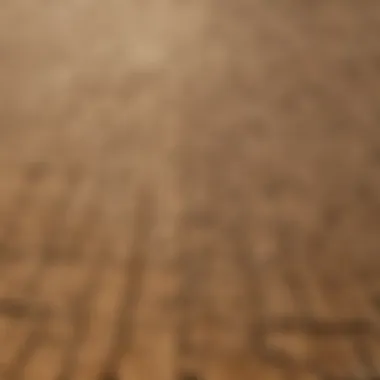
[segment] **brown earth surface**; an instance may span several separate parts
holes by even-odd
[[[0,380],[380,380],[380,2],[376,0],[176,0],[2,0],[0,12]]]

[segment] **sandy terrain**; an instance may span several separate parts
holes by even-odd
[[[379,380],[380,372],[380,2],[375,0],[196,0],[192,1],[158,0],[2,0],[0,10],[0,380]]]

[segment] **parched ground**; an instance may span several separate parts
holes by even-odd
[[[1,0],[0,9],[0,380],[380,380],[380,2],[376,0],[176,0]]]

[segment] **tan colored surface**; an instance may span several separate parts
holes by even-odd
[[[52,1],[2,0],[0,7],[0,380],[242,380],[264,379],[349,380],[380,379],[380,2],[375,0],[203,0],[185,1],[163,0],[60,0]]]

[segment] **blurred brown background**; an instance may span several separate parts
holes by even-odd
[[[380,378],[380,4],[378,0],[198,0],[190,1],[168,0],[2,0],[0,12],[0,380],[374,380]]]

